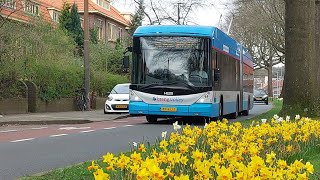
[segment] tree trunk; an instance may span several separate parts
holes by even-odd
[[[281,113],[284,115],[293,115],[298,114],[308,116],[313,116],[319,114],[319,109],[317,100],[318,96],[317,83],[317,74],[316,69],[318,66],[315,59],[316,52],[315,51],[315,0],[286,0],[285,35],[286,52],[285,85],[284,101]]]
[[[319,97],[318,101],[320,101],[320,0],[316,0],[315,7],[316,5],[315,14],[315,41],[316,55],[316,59],[318,66],[317,77],[318,87],[318,91],[319,95],[317,96]]]
[[[270,66],[270,63],[267,67],[268,75],[268,93],[269,97],[273,97],[273,86],[272,79],[273,75],[272,66],[272,61]]]

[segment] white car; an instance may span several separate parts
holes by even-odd
[[[128,108],[129,104],[129,83],[125,83],[127,84],[119,84],[114,87],[107,98],[106,102],[105,103],[104,112],[105,114],[110,113],[127,113],[129,112]]]

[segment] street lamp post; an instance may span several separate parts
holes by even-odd
[[[84,83],[85,87],[86,103],[87,110],[90,110],[90,99],[89,95],[90,91],[90,70],[89,51],[89,22],[88,15],[89,17],[88,10],[88,0],[84,0],[84,68],[85,78]]]

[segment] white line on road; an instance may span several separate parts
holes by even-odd
[[[89,129],[92,127],[61,127],[63,128],[59,128],[59,130],[80,130],[85,129]]]
[[[31,128],[32,130],[36,130],[47,129],[49,127],[41,127],[37,128]]]
[[[0,133],[15,132],[18,130],[3,130],[5,131],[0,131]]]
[[[117,127],[110,127],[108,128],[102,128],[106,130],[112,129],[115,129]]]
[[[11,141],[9,142],[17,142],[28,141],[36,139],[34,138],[31,138],[27,139],[22,139]]]
[[[65,136],[69,134],[58,134],[56,135],[52,135],[49,137],[56,137]]]
[[[94,130],[89,130],[85,131],[80,131],[80,133],[86,133],[96,131]]]
[[[125,127],[131,127],[135,125],[124,125],[126,126],[122,126]]]

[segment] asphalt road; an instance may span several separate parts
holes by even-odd
[[[89,124],[67,125],[31,126],[10,126],[0,129],[0,180],[9,180],[16,179],[23,176],[27,176],[57,168],[63,167],[94,159],[98,159],[107,152],[117,153],[129,150],[131,142],[155,142],[156,138],[161,136],[161,132],[165,131],[172,132],[172,123],[177,120],[161,120],[155,124],[148,124],[144,117],[131,117],[124,119],[90,123]],[[271,105],[256,104],[253,110],[250,111],[250,115],[238,117],[237,121],[246,119],[258,115],[271,109]],[[203,126],[205,122],[199,122],[193,121],[187,123]]]

